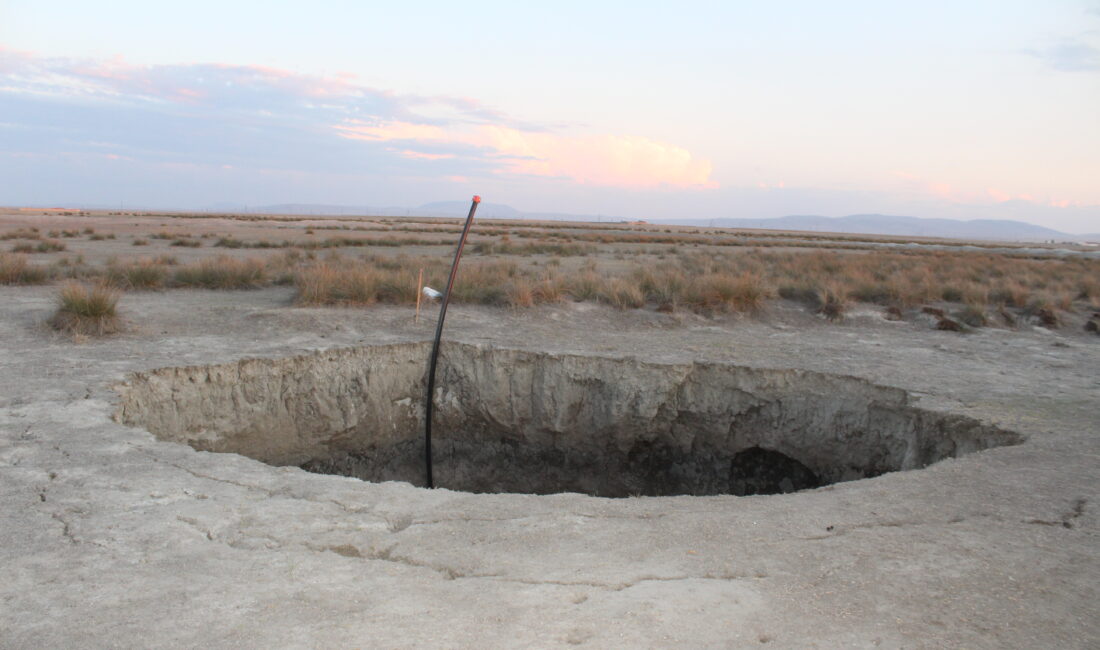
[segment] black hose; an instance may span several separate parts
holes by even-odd
[[[426,484],[428,488],[434,488],[433,475],[432,446],[432,427],[433,397],[438,354],[445,317],[463,248],[473,221],[481,197],[474,195],[471,206],[457,246],[447,285],[442,297],[440,313],[438,321],[430,359],[427,384],[427,393],[425,403],[425,454]]]

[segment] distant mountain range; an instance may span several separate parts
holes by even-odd
[[[812,215],[798,215],[761,219],[716,218],[712,219],[654,219],[649,221],[656,224],[747,229],[767,229],[859,234],[873,234],[908,237],[926,237],[1004,241],[1100,241],[1100,234],[1075,235],[1024,222],[1008,220],[959,220],[873,214],[861,214],[841,217],[828,217]],[[479,216],[494,218],[571,219],[586,221],[621,221],[624,219],[590,215],[564,215],[552,213],[526,213],[506,205],[494,204],[483,204],[478,211]],[[468,211],[469,204],[451,201],[430,203],[415,209],[413,213],[429,216],[462,216]]]
[[[767,219],[736,219],[690,220],[683,222],[692,225],[731,228],[754,228],[858,234],[873,234],[908,237],[926,237],[1012,241],[1079,241],[1083,236],[1065,233],[1048,228],[1020,221],[979,219],[975,220],[960,220],[874,214],[860,214],[841,217],[828,217],[812,215],[796,215]]]
[[[874,234],[891,236],[1010,241],[1100,242],[1100,233],[1086,234],[1071,234],[1020,221],[979,219],[975,220],[961,220],[875,214],[859,214],[840,217],[801,215],[756,219],[732,218],[648,219],[655,224],[750,229],[768,229],[855,234]],[[463,201],[443,201],[424,204],[413,208],[393,206],[350,206],[315,204],[286,204],[248,207],[249,212],[306,215],[343,215],[461,217],[467,214],[470,204]],[[629,219],[604,215],[596,215],[522,211],[504,204],[481,203],[477,215],[486,218],[562,220],[593,222],[621,222]],[[241,206],[209,206],[219,210],[241,209]]]

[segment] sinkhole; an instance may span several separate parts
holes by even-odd
[[[943,459],[1023,440],[1020,435],[965,417],[916,408],[905,391],[853,378],[805,371],[750,368],[722,363],[651,363],[635,359],[543,353],[446,342],[442,347],[436,385],[433,448],[436,486],[479,493],[582,493],[607,497],[781,493],[923,467]],[[220,365],[164,368],[132,375],[121,388],[117,420],[145,428],[160,439],[185,443],[199,450],[237,453],[271,464],[378,481],[397,480],[423,485],[423,398],[428,342],[340,349],[280,359],[248,359]]]

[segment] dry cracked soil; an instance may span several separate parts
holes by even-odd
[[[689,485],[574,481],[567,489],[629,495],[614,499],[554,490],[536,476],[548,455],[526,456],[504,438],[493,454],[471,452],[460,470],[442,470],[439,490],[416,487],[417,388],[434,319],[413,323],[409,308],[319,309],[293,307],[290,289],[231,292],[181,291],[124,295],[121,306],[129,331],[112,338],[74,342],[45,328],[56,294],[52,288],[0,287],[0,558],[0,647],[481,647],[1092,648],[1099,647],[1100,338],[1076,332],[985,330],[963,335],[859,313],[835,325],[778,304],[756,318],[717,320],[571,304],[521,311],[453,305],[446,333],[440,427],[506,434],[582,455],[618,449],[601,469],[573,464],[579,476],[653,469],[652,461],[631,465],[631,439],[661,440],[678,463],[695,453],[710,460],[684,469]],[[808,450],[804,464],[833,483],[814,489],[767,496],[732,496],[721,444]],[[320,448],[344,452],[342,463],[395,480],[374,482],[301,470]],[[392,431],[393,456],[373,466],[346,441],[365,431]],[[329,360],[345,374],[318,398],[308,372],[334,373],[287,359]],[[507,449],[516,472],[489,481]],[[305,422],[323,421],[332,438],[316,439]],[[635,496],[697,489],[710,496]],[[459,437],[440,457],[466,449]]]

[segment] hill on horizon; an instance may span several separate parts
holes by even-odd
[[[1082,237],[1021,221],[984,219],[966,220],[873,214],[858,214],[839,217],[829,217],[814,215],[795,215],[765,219],[743,219],[721,218],[709,220],[686,220],[693,225],[707,225],[730,228],[766,228],[771,229],[899,236],[1012,241],[1077,241]]]
[[[859,214],[840,217],[828,217],[816,215],[793,215],[781,217],[756,219],[734,218],[690,219],[649,219],[654,224],[751,229],[768,229],[899,236],[1012,241],[1077,241],[1094,236],[1075,235],[1020,221],[979,219],[973,220],[961,220],[875,214]],[[503,204],[481,204],[477,215],[490,218],[569,218],[586,221],[615,221],[624,219],[603,216],[524,212]],[[418,213],[430,211],[430,216],[462,216],[468,211],[469,204],[457,201],[427,203],[414,210]]]
[[[765,229],[853,234],[1003,241],[1050,241],[1061,242],[1100,241],[1100,233],[1072,234],[1021,221],[980,219],[966,220],[873,214],[855,214],[838,217],[829,217],[818,215],[793,215],[770,218],[652,218],[646,220],[653,224],[746,229]],[[398,206],[360,206],[313,204],[282,204],[255,207],[251,210],[280,214],[323,215],[364,215],[394,217],[409,216],[444,217],[464,217],[468,212],[470,203],[466,201],[437,201],[410,208]],[[477,215],[482,218],[564,220],[591,222],[613,222],[633,220],[618,216],[524,211],[505,204],[484,202],[479,205]]]

